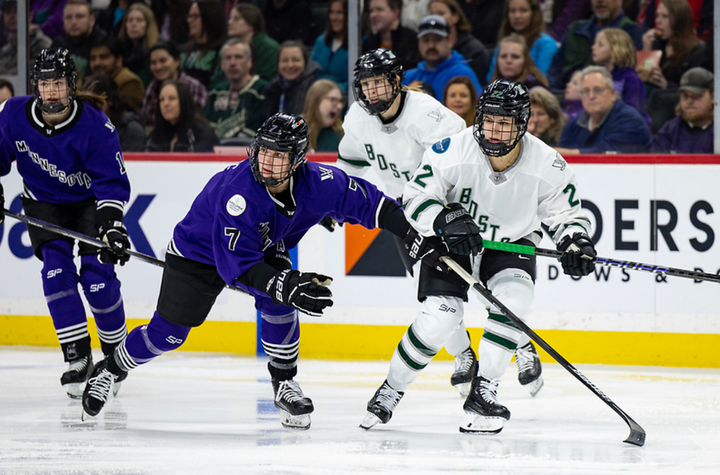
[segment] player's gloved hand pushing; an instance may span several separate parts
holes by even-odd
[[[575,232],[572,237],[565,235],[557,245],[557,250],[565,252],[560,259],[565,274],[573,276],[585,276],[593,272],[595,268],[595,264],[594,260],[597,255],[594,245],[587,234],[580,232]]]
[[[448,203],[436,218],[433,225],[436,234],[441,237],[447,245],[450,252],[459,255],[468,255],[481,254],[484,250],[479,228],[467,211],[460,203]]]
[[[403,241],[404,246],[410,258],[414,261],[422,260],[433,268],[442,273],[448,273],[449,269],[447,265],[442,262],[440,258],[448,254],[447,247],[442,240],[438,236],[424,237],[411,228]]]
[[[332,281],[331,277],[315,273],[304,273],[296,270],[288,269],[278,273],[268,282],[267,293],[276,304],[288,305],[312,316],[322,316],[324,308],[333,306],[332,293],[328,287]]]
[[[334,232],[336,226],[342,226],[343,224],[328,216],[325,216],[318,224],[322,226],[327,230],[330,232]]]
[[[98,237],[109,246],[102,248],[98,251],[98,258],[102,263],[115,265],[116,264],[124,265],[129,260],[130,256],[125,251],[131,248],[126,228],[121,221],[108,220],[97,225]]]

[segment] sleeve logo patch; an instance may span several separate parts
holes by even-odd
[[[239,216],[245,211],[247,206],[246,201],[244,197],[238,194],[236,194],[228,200],[226,205],[226,209],[229,214],[233,216]]]
[[[567,165],[566,161],[558,154],[556,154],[556,157],[552,165],[552,167],[554,167],[560,169],[560,171],[564,171]]]
[[[445,152],[448,150],[451,140],[450,138],[446,138],[441,141],[437,142],[432,146],[432,150],[436,153],[440,154]]]

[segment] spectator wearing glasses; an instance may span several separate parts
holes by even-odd
[[[652,140],[651,132],[644,118],[631,106],[618,99],[611,74],[603,66],[588,66],[582,72],[580,85],[582,103],[584,111],[565,126],[556,150],[563,155],[616,152],[623,153],[642,153],[648,151]]]
[[[482,90],[475,72],[469,66],[466,60],[457,51],[453,51],[449,38],[450,30],[446,21],[442,16],[434,15],[429,15],[422,20],[418,34],[418,47],[421,55],[424,60],[418,64],[417,68],[408,71],[403,82],[404,85],[408,85],[414,81],[424,81],[430,84],[435,92],[435,98],[439,101],[443,100],[442,95],[449,80],[458,76],[468,76],[477,91]]]
[[[318,152],[337,152],[340,141],[343,135],[342,120],[343,102],[343,95],[338,84],[328,79],[318,79],[309,89],[306,95],[304,109],[301,115],[306,121],[308,125],[309,150],[311,153]]]

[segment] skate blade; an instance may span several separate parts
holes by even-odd
[[[460,396],[464,399],[466,399],[470,392],[471,387],[471,383],[469,382],[467,383],[461,383],[457,385],[453,386],[459,391]]]
[[[461,424],[458,430],[462,433],[481,434],[497,434],[503,429],[505,421],[504,419],[495,417],[488,417],[480,415],[474,413],[466,412],[466,415]]]
[[[280,409],[281,415],[281,424],[286,428],[297,430],[307,430],[310,428],[311,424],[310,414],[292,415],[286,411]]]
[[[78,399],[82,398],[83,390],[84,389],[80,386],[84,383],[69,383],[63,386],[66,390],[68,397],[72,399]]]
[[[95,420],[97,416],[93,416],[88,413],[83,409],[81,415],[81,421],[84,422],[91,421]]]
[[[113,397],[117,396],[122,384],[121,382],[116,382],[114,383],[113,384],[112,391]]]
[[[368,412],[359,426],[361,429],[368,430],[380,423],[382,423],[381,419],[374,414],[370,412]]]
[[[542,376],[538,377],[535,381],[522,386],[527,389],[531,396],[534,397],[540,390],[543,387],[544,383]]]

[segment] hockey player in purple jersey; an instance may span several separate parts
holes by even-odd
[[[101,97],[76,91],[76,69],[67,49],[43,49],[34,63],[32,74],[33,95],[9,98],[0,108],[0,177],[9,174],[13,160],[23,180],[22,205],[26,214],[80,233],[98,236],[111,246],[98,253],[96,248],[83,243],[79,244],[80,268],[78,272],[74,259],[74,241],[40,228],[29,226],[28,231],[34,253],[43,263],[42,273],[43,289],[68,369],[61,377],[61,383],[71,398],[81,398],[83,385],[92,369],[92,357],[86,314],[78,289],[79,283],[94,315],[103,352],[110,355],[127,333],[122,297],[113,264],[126,262],[129,242],[123,222],[123,210],[131,192],[115,127],[101,110],[104,101]],[[4,214],[0,206],[0,223]]]
[[[299,328],[296,310],[314,316],[321,316],[326,308],[332,306],[331,277],[319,274],[294,270],[287,250],[295,247],[308,230],[328,215],[338,221],[385,229],[404,238],[410,229],[399,205],[368,182],[347,175],[335,167],[307,162],[305,156],[308,146],[308,126],[302,118],[280,112],[266,120],[259,129],[250,150],[248,160],[231,166],[214,176],[197,197],[187,215],[175,228],[169,247],[156,311],[148,324],[134,329],[118,347],[114,355],[97,364],[83,395],[84,412],[92,416],[97,415],[107,401],[110,386],[116,378],[164,353],[178,348],[185,342],[191,329],[204,322],[217,296],[227,284],[240,287],[255,296],[255,306],[262,314],[261,331],[262,344],[269,358],[268,366],[275,395],[275,406],[281,410],[283,426],[307,430],[314,407],[295,380],[299,349]]]

